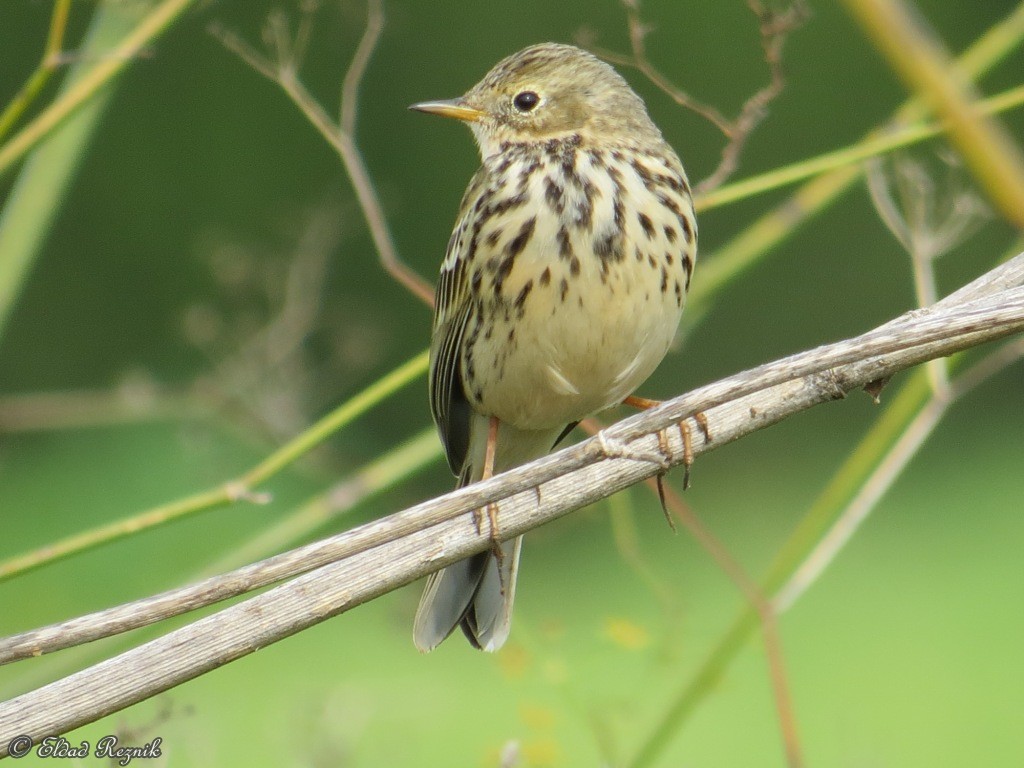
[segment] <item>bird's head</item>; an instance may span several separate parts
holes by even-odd
[[[594,139],[605,141],[621,139],[660,140],[660,134],[649,118],[643,102],[612,67],[586,51],[564,44],[546,43],[529,47],[500,61],[483,79],[463,96],[455,99],[424,102],[412,105],[411,109],[458,119],[467,123],[473,131],[484,157],[494,154],[504,142],[539,142],[579,134],[584,142]]]

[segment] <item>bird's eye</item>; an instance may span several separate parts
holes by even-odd
[[[530,112],[540,103],[540,97],[536,92],[530,91],[524,91],[519,93],[514,97],[513,102],[514,106],[521,112]]]

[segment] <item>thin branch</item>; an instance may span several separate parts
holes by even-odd
[[[742,565],[668,484],[664,477],[647,478],[644,483],[660,500],[667,512],[677,519],[693,538],[712,558],[722,571],[734,584],[760,619],[763,638],[779,720],[789,766],[793,768],[803,764],[796,728],[796,722],[785,667],[775,608],[771,600],[766,597],[760,586],[747,572]],[[600,432],[600,424],[594,419],[586,419],[578,425],[588,434],[595,435]],[[648,570],[633,563],[642,576],[649,579]],[[682,486],[686,487],[685,476]]]
[[[40,62],[19,91],[0,114],[0,140],[4,137],[40,93],[53,74],[64,63],[62,55],[63,41],[68,21],[71,0],[56,0],[52,14],[46,42]]]
[[[306,55],[315,25],[314,22],[315,14],[319,9],[321,0],[301,0],[300,5],[300,17],[292,43],[292,55],[296,64],[296,68],[300,67]]]
[[[769,83],[748,98],[735,119],[730,119],[714,106],[702,102],[680,88],[654,66],[647,55],[645,41],[652,28],[640,18],[640,0],[620,0],[626,12],[631,51],[628,57],[594,45],[591,34],[583,33],[576,35],[601,57],[612,63],[636,68],[649,80],[679,105],[703,117],[716,126],[729,140],[723,149],[719,165],[710,175],[695,186],[696,194],[707,193],[721,185],[738,167],[739,159],[748,138],[766,116],[768,107],[781,93],[786,85],[782,64],[782,51],[789,34],[803,24],[809,14],[804,0],[794,0],[783,11],[768,7],[758,0],[747,0],[747,5],[758,19],[762,50],[769,70]]]
[[[369,0],[366,27],[343,81],[341,94],[339,127],[342,133],[354,137],[355,133],[358,104],[358,93],[360,85],[384,27],[384,17],[382,0]]]
[[[937,121],[924,121],[883,131],[875,131],[856,143],[728,184],[695,196],[695,206],[699,212],[734,202],[833,171],[856,168],[857,163],[921,143],[944,133],[947,124]],[[1024,105],[1024,86],[1016,86],[994,96],[978,101],[977,108],[985,115],[995,115]]]
[[[703,103],[674,84],[654,66],[647,56],[645,42],[652,28],[641,20],[639,14],[639,3],[622,2],[627,11],[628,28],[631,48],[631,59],[619,58],[620,63],[631,63],[657,87],[662,90],[679,105],[700,115],[718,127],[726,137],[730,136],[732,129],[732,122],[727,118],[713,105]]]
[[[709,176],[696,185],[695,191],[699,193],[717,188],[734,173],[739,164],[739,159],[749,137],[767,115],[769,106],[785,89],[785,79],[782,63],[782,51],[788,35],[806,21],[808,10],[803,0],[796,0],[783,11],[776,11],[766,6],[758,0],[748,0],[748,5],[758,18],[761,41],[764,57],[769,69],[770,82],[744,102],[739,115],[731,125],[728,135],[730,140],[723,149],[720,164]]]
[[[143,18],[140,22],[113,50],[58,97],[55,101],[8,141],[0,147],[0,176],[10,168],[47,135],[127,67],[138,55],[140,51],[158,37],[193,4],[196,0],[164,0]]]
[[[255,491],[259,486],[317,446],[344,426],[425,372],[429,355],[424,351],[386,375],[331,412],[311,427],[286,443],[239,477],[208,490],[152,508],[136,515],[72,535],[47,546],[0,562],[0,582],[71,555],[79,553],[128,535],[190,515],[243,500],[260,503],[267,500],[266,495]]]
[[[208,30],[227,48],[261,74],[278,85],[339,156],[352,184],[380,261],[386,272],[428,306],[433,307],[433,287],[400,259],[374,186],[354,137],[358,87],[383,26],[383,14],[379,0],[372,0],[368,12],[367,27],[344,79],[340,123],[336,124],[321,105],[298,79],[293,54],[295,47],[277,31],[272,37],[275,58],[271,59],[258,51],[235,33],[215,25]]]
[[[844,166],[809,181],[792,195],[755,221],[716,254],[716,258],[703,264],[700,278],[691,290],[689,313],[699,308],[701,298],[713,294],[774,248],[810,218],[824,210],[854,186],[861,176],[860,166]],[[956,67],[968,79],[979,79],[1017,50],[1024,36],[1024,3],[1020,3],[1007,15],[991,27],[957,58]],[[927,113],[923,99],[916,96],[907,100],[893,113],[890,122],[899,125],[921,120]],[[868,136],[877,136],[880,132],[874,131]]]
[[[297,564],[309,555],[325,565],[296,579],[59,681],[0,704],[0,756],[13,736],[24,733],[36,738],[65,731],[142,700],[491,546],[490,533],[477,531],[471,510],[500,501],[500,536],[508,539],[752,432],[910,366],[1024,330],[1024,257],[1023,253],[930,308],[910,312],[866,334],[764,365],[699,389],[611,426],[599,436],[508,472],[287,554]],[[676,427],[698,411],[707,419],[709,440],[695,430],[691,454]],[[4,654],[10,659],[11,643],[6,641]]]
[[[237,567],[239,563],[250,563],[284,547],[309,538],[312,533],[350,512],[385,490],[396,486],[430,464],[442,459],[442,449],[434,427],[431,425],[412,437],[380,455],[332,486],[297,506],[293,512],[283,516],[272,526],[235,545],[219,559],[203,568],[203,577],[215,576]],[[148,599],[149,607],[144,622],[136,625],[143,626],[157,620],[152,611],[154,604]],[[165,592],[164,603],[172,606],[175,601],[166,599]]]
[[[670,487],[663,486],[663,497],[667,507],[703,548],[711,554],[717,564],[740,591],[759,616],[777,714],[787,757],[787,765],[794,768],[803,764],[791,694],[785,670],[785,665],[778,625],[778,611],[774,603],[766,598],[761,588],[726,548]],[[657,481],[649,478],[646,482],[649,486]]]

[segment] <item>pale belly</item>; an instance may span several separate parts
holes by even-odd
[[[620,403],[648,378],[667,353],[679,323],[683,303],[674,287],[686,279],[684,273],[645,264],[612,265],[602,282],[599,265],[571,277],[568,268],[554,268],[549,264],[522,271],[517,280],[508,282],[508,294],[516,297],[529,278],[551,268],[551,278],[542,286],[536,276],[520,317],[513,308],[506,322],[503,314],[492,324],[482,326],[471,356],[478,410],[521,429],[538,430],[561,426]]]

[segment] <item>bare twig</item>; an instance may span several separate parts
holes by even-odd
[[[273,58],[265,56],[236,34],[217,25],[211,26],[210,31],[224,45],[261,74],[279,86],[339,156],[352,184],[383,269],[429,307],[433,305],[433,287],[400,259],[372,181],[354,137],[358,87],[383,26],[383,14],[379,0],[372,0],[369,8],[367,26],[343,82],[340,123],[336,124],[298,78],[295,52],[299,46],[289,40],[280,21],[272,23],[273,32],[270,36]]]
[[[735,172],[742,152],[749,137],[766,116],[768,107],[782,92],[785,86],[785,79],[782,63],[782,55],[784,44],[790,32],[800,26],[807,17],[808,11],[803,0],[796,0],[784,10],[780,11],[769,8],[758,0],[748,0],[748,5],[758,18],[761,43],[770,76],[769,83],[758,91],[745,102],[738,116],[730,126],[729,141],[723,149],[720,163],[713,173],[695,186],[697,194],[717,188]]]
[[[769,70],[769,83],[748,98],[735,119],[729,119],[717,108],[701,101],[680,88],[654,66],[646,54],[645,38],[653,28],[640,18],[640,0],[620,0],[626,12],[631,51],[628,56],[595,46],[589,34],[577,35],[600,56],[612,63],[636,68],[655,85],[679,105],[703,117],[716,126],[729,139],[722,151],[720,163],[710,175],[695,186],[696,195],[706,193],[718,187],[736,171],[742,151],[749,137],[766,116],[768,107],[781,93],[785,86],[785,78],[782,65],[782,52],[787,37],[807,19],[808,11],[805,0],[794,0],[783,10],[772,8],[757,0],[747,0],[747,5],[758,19],[762,50]]]
[[[704,103],[675,84],[655,67],[646,54],[645,40],[652,27],[641,20],[639,14],[639,3],[623,0],[623,5],[626,10],[631,50],[630,55],[624,55],[597,46],[587,39],[580,40],[610,63],[636,68],[658,88],[664,92],[679,105],[698,114],[716,126],[727,138],[730,134],[732,123],[722,112],[712,105]]]
[[[322,568],[55,683],[0,704],[0,755],[13,736],[24,732],[34,738],[65,731],[167,689],[492,545],[489,531],[477,532],[471,511],[500,500],[501,536],[508,539],[683,462],[687,457],[705,452],[906,367],[1024,330],[1024,257],[1023,253],[930,308],[908,313],[866,334],[761,366],[669,401],[608,428],[603,435],[531,463],[364,526],[272,559],[278,576],[308,568],[307,557]],[[3,643],[7,660],[50,650],[55,640],[51,629],[45,649],[39,636],[24,635]],[[696,433],[690,452],[673,426],[699,411],[706,417],[713,442]],[[623,446],[632,455],[608,455],[607,445]],[[267,565],[249,566],[248,577],[258,577]],[[661,451],[665,464],[647,458]],[[240,579],[232,573],[218,586]]]
[[[343,81],[340,105],[340,119],[339,124],[341,132],[350,136],[355,135],[359,88],[370,60],[384,27],[384,17],[382,0],[370,0],[368,7],[367,25]]]
[[[853,177],[859,173],[858,163],[865,160],[873,160],[883,155],[918,144],[943,133],[946,124],[934,121],[912,122],[896,127],[873,131],[855,143],[758,174],[720,187],[694,198],[697,213],[744,199],[797,182],[831,173],[845,173]],[[1016,87],[979,101],[978,108],[983,114],[994,115],[1024,105],[1024,85]],[[791,225],[786,231],[796,228]],[[789,209],[788,204],[781,207]]]

